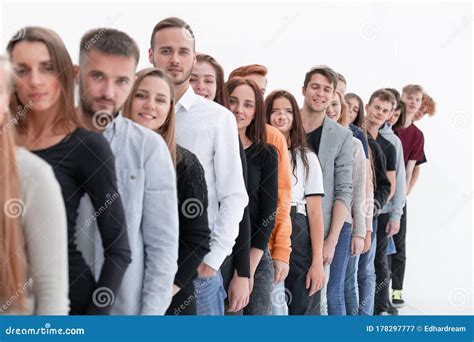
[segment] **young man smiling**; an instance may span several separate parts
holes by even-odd
[[[235,118],[230,111],[216,103],[195,94],[189,82],[190,77],[196,58],[194,33],[186,22],[178,18],[171,17],[161,21],[154,27],[151,38],[149,53],[149,61],[156,67],[163,69],[174,82],[177,102],[175,107],[176,113],[176,143],[196,154],[204,169],[209,198],[208,205],[209,224],[211,231],[210,251],[205,257],[198,269],[198,276],[195,281],[197,305],[197,315],[223,315],[225,292],[221,275],[218,271],[226,257],[230,254],[239,230],[239,223],[242,219],[244,210],[248,202],[248,197],[244,182],[240,157],[237,126]],[[239,311],[250,291],[250,273],[238,274],[237,280],[240,284],[241,291],[230,296],[229,303],[232,311]]]
[[[304,97],[304,105],[301,112],[304,128],[307,135],[307,140],[310,147],[318,156],[321,163],[325,193],[323,200],[323,217],[325,232],[325,239],[323,249],[323,256],[327,278],[334,284],[334,295],[341,296],[343,301],[343,288],[345,272],[349,259],[348,253],[343,253],[342,248],[336,249],[345,218],[351,209],[352,190],[353,154],[352,132],[326,117],[326,111],[330,104],[337,86],[337,74],[330,68],[326,66],[318,66],[307,72],[302,90]],[[329,314],[343,314],[346,308],[338,307],[333,312],[329,303]],[[322,298],[322,313],[325,313],[325,300],[324,295],[325,289],[323,289]],[[328,288],[327,294],[328,298],[333,295]],[[330,264],[332,273],[328,276]],[[341,253],[336,253],[337,249]]]

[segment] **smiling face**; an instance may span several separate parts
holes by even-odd
[[[378,98],[374,98],[372,103],[366,105],[367,120],[376,126],[381,127],[385,122],[389,116],[391,112],[392,108],[392,103],[388,101],[383,101]]]
[[[105,54],[97,50],[92,49],[80,64],[79,81],[80,100],[83,112],[92,115],[97,112],[102,111],[116,115],[123,105],[132,88],[135,75],[136,62],[133,57],[129,57]]]
[[[239,85],[234,89],[230,95],[230,109],[235,116],[238,128],[240,130],[246,129],[251,123],[255,117],[255,95],[253,90],[250,86],[246,85]]]
[[[45,112],[54,113],[59,104],[61,94],[60,85],[57,74],[61,70],[56,70],[57,66],[53,65],[50,54],[45,44],[41,42],[34,42],[22,41],[14,46],[11,54],[11,58],[14,69],[17,76],[15,87],[19,99],[22,104],[31,104],[32,111]]]
[[[307,109],[312,112],[324,113],[329,106],[334,94],[334,86],[329,79],[322,75],[317,73],[313,74],[306,88],[303,88],[303,94],[305,98],[304,102]]]
[[[287,98],[283,97],[279,97],[274,100],[272,105],[270,119],[270,124],[276,128],[287,137],[288,137],[293,124],[294,116],[294,111],[291,103]]]
[[[194,41],[187,33],[186,29],[178,28],[166,28],[156,32],[154,38],[154,48],[149,50],[149,58],[151,63],[156,67],[164,70],[176,85],[185,84],[189,79],[195,62]]]
[[[171,91],[166,81],[157,76],[146,76],[141,82],[133,96],[131,106],[130,119],[148,128],[156,131],[163,125],[170,111],[171,105]]]
[[[217,89],[217,82],[216,73],[214,67],[210,63],[206,62],[197,62],[194,66],[190,78],[190,83],[195,93],[208,99],[212,101],[214,100],[216,95]]]
[[[326,111],[326,115],[331,119],[332,119],[337,122],[339,119],[342,113],[342,107],[339,95],[335,92],[329,106]]]

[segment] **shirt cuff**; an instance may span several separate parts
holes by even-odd
[[[211,267],[216,270],[218,271],[222,264],[229,253],[226,252],[225,249],[220,246],[216,244],[215,243],[212,247],[211,245],[211,251],[204,257],[203,262]]]

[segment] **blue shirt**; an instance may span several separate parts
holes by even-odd
[[[172,299],[172,287],[177,269],[179,228],[178,215],[178,208],[175,171],[167,145],[160,135],[125,118],[119,114],[107,127],[103,134],[108,141],[115,157],[119,192],[124,206],[132,257],[132,261],[125,274],[120,290],[114,294],[115,303],[110,314],[138,315],[142,314],[161,315],[165,313]],[[83,254],[96,272],[101,269],[103,251],[99,235],[93,233],[97,229],[90,229],[89,225],[84,224],[94,210],[90,205],[90,200],[83,200],[79,209],[80,217],[78,224],[79,228],[87,227],[85,233],[94,234],[90,239],[82,237]],[[95,247],[89,246],[94,239]]]
[[[349,127],[350,128],[352,132],[354,137],[360,140],[362,144],[366,158],[367,159],[369,159],[368,150],[368,142],[366,137],[362,129],[359,127],[353,124],[350,124]]]

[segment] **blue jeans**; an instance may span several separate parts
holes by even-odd
[[[256,269],[254,277],[254,284],[253,289],[250,295],[249,303],[243,310],[243,315],[254,315],[258,316],[271,315],[272,311],[272,294],[275,272],[273,264],[273,260],[268,249],[263,254],[261,259]]]
[[[351,231],[352,224],[345,222],[342,227],[336,247],[333,260],[330,266],[330,272],[329,281],[327,287],[327,295],[328,315],[346,315],[346,311],[344,293],[344,286],[345,276],[350,255]]]
[[[361,255],[359,259],[358,272],[357,274],[359,291],[359,315],[373,315],[374,311],[375,284],[376,280],[374,261],[377,244],[377,218],[374,218],[373,223],[372,242],[369,251]]]
[[[345,298],[346,314],[349,315],[358,315],[359,311],[358,306],[358,287],[356,275],[358,270],[359,259],[359,255],[355,256],[350,256],[349,262],[347,268],[345,277],[344,294]]]
[[[213,277],[197,277],[193,280],[196,294],[196,301],[197,315],[203,316],[216,315],[224,315],[224,302],[226,298],[226,292],[223,286],[223,279],[219,270]]]

